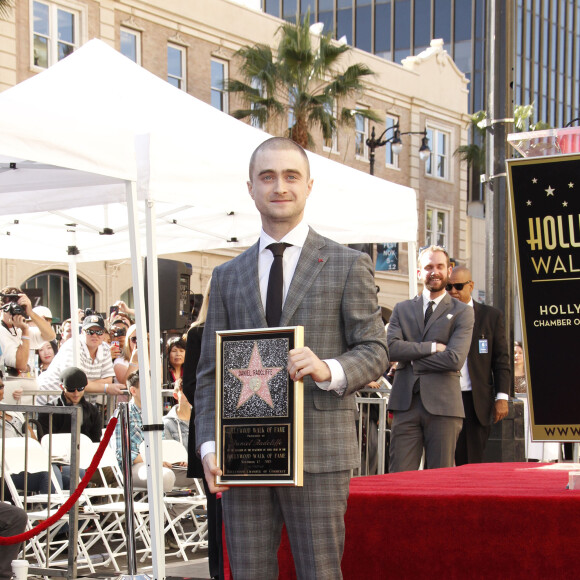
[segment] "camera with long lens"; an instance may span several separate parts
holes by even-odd
[[[1,310],[8,313],[12,316],[21,315],[25,315],[25,309],[17,302],[20,296],[19,294],[0,294],[0,298],[11,300],[2,306]]]

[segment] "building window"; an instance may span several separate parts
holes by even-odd
[[[167,60],[168,82],[179,89],[186,90],[186,80],[185,71],[186,53],[185,48],[174,45],[168,44],[167,49]]]
[[[411,54],[411,0],[395,0],[394,5],[394,61],[398,63]]]
[[[289,138],[292,138],[292,134],[294,126],[295,126],[296,120],[294,112],[294,105],[296,101],[295,92],[291,90],[288,97],[289,104],[288,105],[288,112],[287,116],[288,120],[288,134]]]
[[[227,63],[223,61],[211,59],[211,105],[223,112],[228,112],[228,105],[227,94],[224,89],[227,76]]]
[[[385,147],[385,154],[386,158],[385,162],[387,167],[394,168],[399,168],[399,156],[393,153],[392,148],[392,143],[388,143]],[[385,122],[385,127],[387,130],[385,136],[387,139],[394,136],[394,126],[398,123],[399,118],[388,115],[387,114]]]
[[[367,52],[372,52],[372,48],[371,44],[372,40],[372,6],[371,0],[357,0],[356,4],[355,29],[355,41],[356,47]]]
[[[33,17],[32,31],[33,37],[33,65],[42,68],[47,68],[69,55],[79,46],[80,40],[79,30],[80,26],[80,12],[52,3],[35,1],[32,3]]]
[[[338,153],[338,148],[337,131],[333,130],[331,136],[323,139],[323,150],[334,153]],[[324,107],[325,112],[332,114],[333,118],[336,123],[337,115],[336,103],[333,107],[325,102]]]
[[[352,45],[353,35],[353,4],[352,0],[337,0],[336,25],[336,38],[338,39],[345,38],[347,44]]]
[[[366,143],[368,136],[368,119],[359,113],[355,113],[355,154],[357,159],[361,159],[368,160],[368,149]]]
[[[141,33],[137,31],[125,28],[121,28],[120,33],[120,52],[125,56],[137,64],[141,65]]]
[[[391,0],[375,0],[375,28],[374,32],[375,36],[375,44],[374,51],[376,55],[386,59],[391,59]]]
[[[426,229],[425,242],[426,246],[435,245],[441,246],[449,250],[448,244],[449,211],[428,207],[426,209]]]
[[[253,78],[251,84],[252,88],[256,89],[261,98],[265,97],[264,96],[264,90],[262,82],[257,78]],[[265,123],[257,117],[252,116],[250,122],[253,127],[261,130],[265,130]],[[256,110],[260,107],[255,103],[251,103],[251,110]]]
[[[70,307],[69,276],[67,272],[56,270],[52,270],[34,276],[25,281],[22,287],[24,290],[31,291],[30,295],[36,297],[33,301],[33,306],[40,304],[48,307],[53,315],[53,323],[60,323],[71,316]],[[77,287],[78,305],[79,309],[95,309],[95,294],[90,287],[79,279],[77,279]]]
[[[431,128],[427,128],[427,136],[429,140],[429,144],[431,149],[431,153],[425,164],[425,171],[427,175],[447,180],[450,179],[449,161],[450,141],[450,136],[448,132]]]

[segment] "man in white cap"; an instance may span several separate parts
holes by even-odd
[[[36,314],[41,317],[45,320],[50,324],[52,324],[52,322],[53,316],[51,311],[48,307],[40,305],[41,306],[34,307],[32,311]]]
[[[79,345],[79,356],[78,367],[86,374],[88,381],[85,393],[94,394],[120,395],[123,391],[119,386],[113,383],[114,374],[109,345],[103,341],[105,326],[103,318],[96,314],[89,314],[83,321]],[[74,366],[73,355],[73,341],[69,340],[63,344],[47,370],[38,377],[38,385],[41,390],[59,390],[61,374],[65,368]]]

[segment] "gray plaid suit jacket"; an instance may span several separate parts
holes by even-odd
[[[424,324],[423,302],[422,295],[395,305],[388,327],[388,341],[391,357],[398,363],[392,390],[389,401],[389,410],[398,411],[408,410],[411,404],[413,386],[420,376],[421,399],[426,410],[432,414],[459,417],[464,418],[464,413],[460,383],[460,372],[469,351],[474,321],[473,309],[459,301],[446,294],[434,311],[426,326]],[[446,345],[446,351],[431,354],[432,342],[438,342]]]
[[[371,380],[375,380],[385,372],[388,364],[386,337],[377,301],[373,267],[369,257],[323,237],[310,229],[284,304],[280,326],[304,325],[304,343],[321,359],[337,359],[346,373],[347,387],[343,396],[321,390],[309,376],[304,379],[304,470],[313,473],[348,470],[359,465],[355,427],[356,409],[353,394]],[[203,442],[215,440],[215,331],[267,327],[258,281],[258,243],[235,258],[213,270],[208,316],[203,337],[201,358],[198,368],[195,404],[196,414],[196,445],[198,450]]]

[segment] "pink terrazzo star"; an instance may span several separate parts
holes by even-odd
[[[274,408],[268,385],[268,381],[284,368],[282,367],[264,367],[262,363],[258,347],[255,341],[248,367],[243,369],[229,369],[229,371],[241,381],[243,385],[237,405],[238,409],[254,395],[259,397],[272,408]]]

